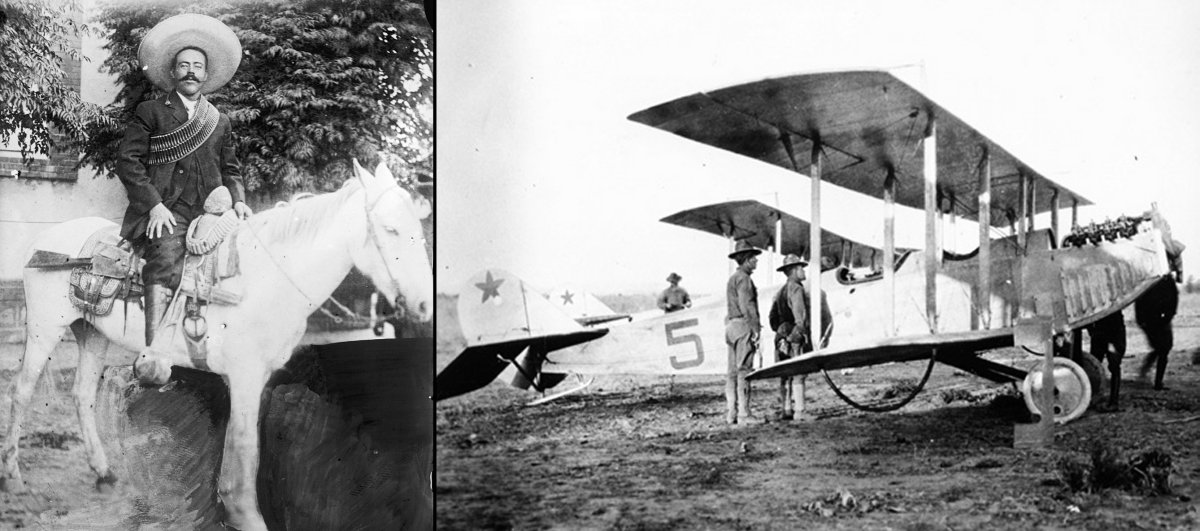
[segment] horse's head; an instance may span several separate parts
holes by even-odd
[[[400,187],[384,164],[380,163],[373,175],[354,161],[355,174],[365,193],[364,209],[367,222],[367,235],[361,245],[353,245],[350,252],[354,266],[371,278],[376,288],[392,302],[397,312],[401,312],[420,322],[429,321],[433,310],[433,273],[427,254],[421,220],[430,215],[430,205],[422,196],[411,194]]]

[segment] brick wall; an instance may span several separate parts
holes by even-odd
[[[0,280],[0,343],[24,342],[24,329],[26,318],[26,310],[22,283],[18,280]]]
[[[78,150],[52,149],[49,157],[36,156],[29,166],[23,163],[18,151],[7,149],[0,149],[0,178],[9,178],[14,175],[12,171],[19,171],[21,179],[76,180],[77,172],[74,168],[79,156]],[[66,76],[66,83],[78,92],[81,88],[81,65],[79,59],[64,58],[62,65]],[[79,36],[70,36],[68,40],[70,46],[79,51],[82,45]],[[56,145],[62,145],[65,136],[55,132],[52,136]],[[15,134],[12,147],[15,147]]]

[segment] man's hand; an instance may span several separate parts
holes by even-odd
[[[233,208],[238,217],[243,220],[248,219],[253,213],[251,208],[243,202],[239,201],[240,202],[235,203]]]
[[[150,217],[146,232],[147,238],[154,239],[160,238],[164,227],[171,235],[176,222],[173,215],[168,208],[160,202],[150,209]]]

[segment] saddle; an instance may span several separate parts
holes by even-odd
[[[234,305],[241,301],[239,290],[222,281],[240,274],[235,231],[241,221],[232,209],[232,198],[227,188],[223,186],[214,190],[205,201],[205,213],[190,223],[185,240],[187,250],[179,288],[166,312],[164,327],[182,326],[189,354],[198,368],[207,368],[207,325],[206,316],[208,303]]]
[[[189,225],[185,241],[187,250],[180,287],[183,294],[204,303],[237,304],[241,298],[240,293],[217,286],[222,280],[235,276],[240,272],[236,250],[236,236],[229,238],[240,224],[240,220],[232,209],[232,199],[227,187],[221,186],[214,190],[205,201],[204,208],[205,212]]]
[[[139,273],[144,262],[132,249],[132,245],[119,237],[117,226],[96,231],[88,237],[77,256],[72,256],[52,251],[36,250],[25,267],[41,269],[71,268],[68,296],[74,306],[93,316],[105,316],[111,313],[115,300],[140,300],[143,289]]]

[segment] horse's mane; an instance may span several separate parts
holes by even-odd
[[[328,228],[336,213],[356,192],[362,190],[361,185],[356,184],[344,186],[336,192],[314,195],[279,204],[275,207],[258,213],[247,220],[247,225],[256,235],[267,243],[291,240],[307,240],[317,236],[322,229]]]

